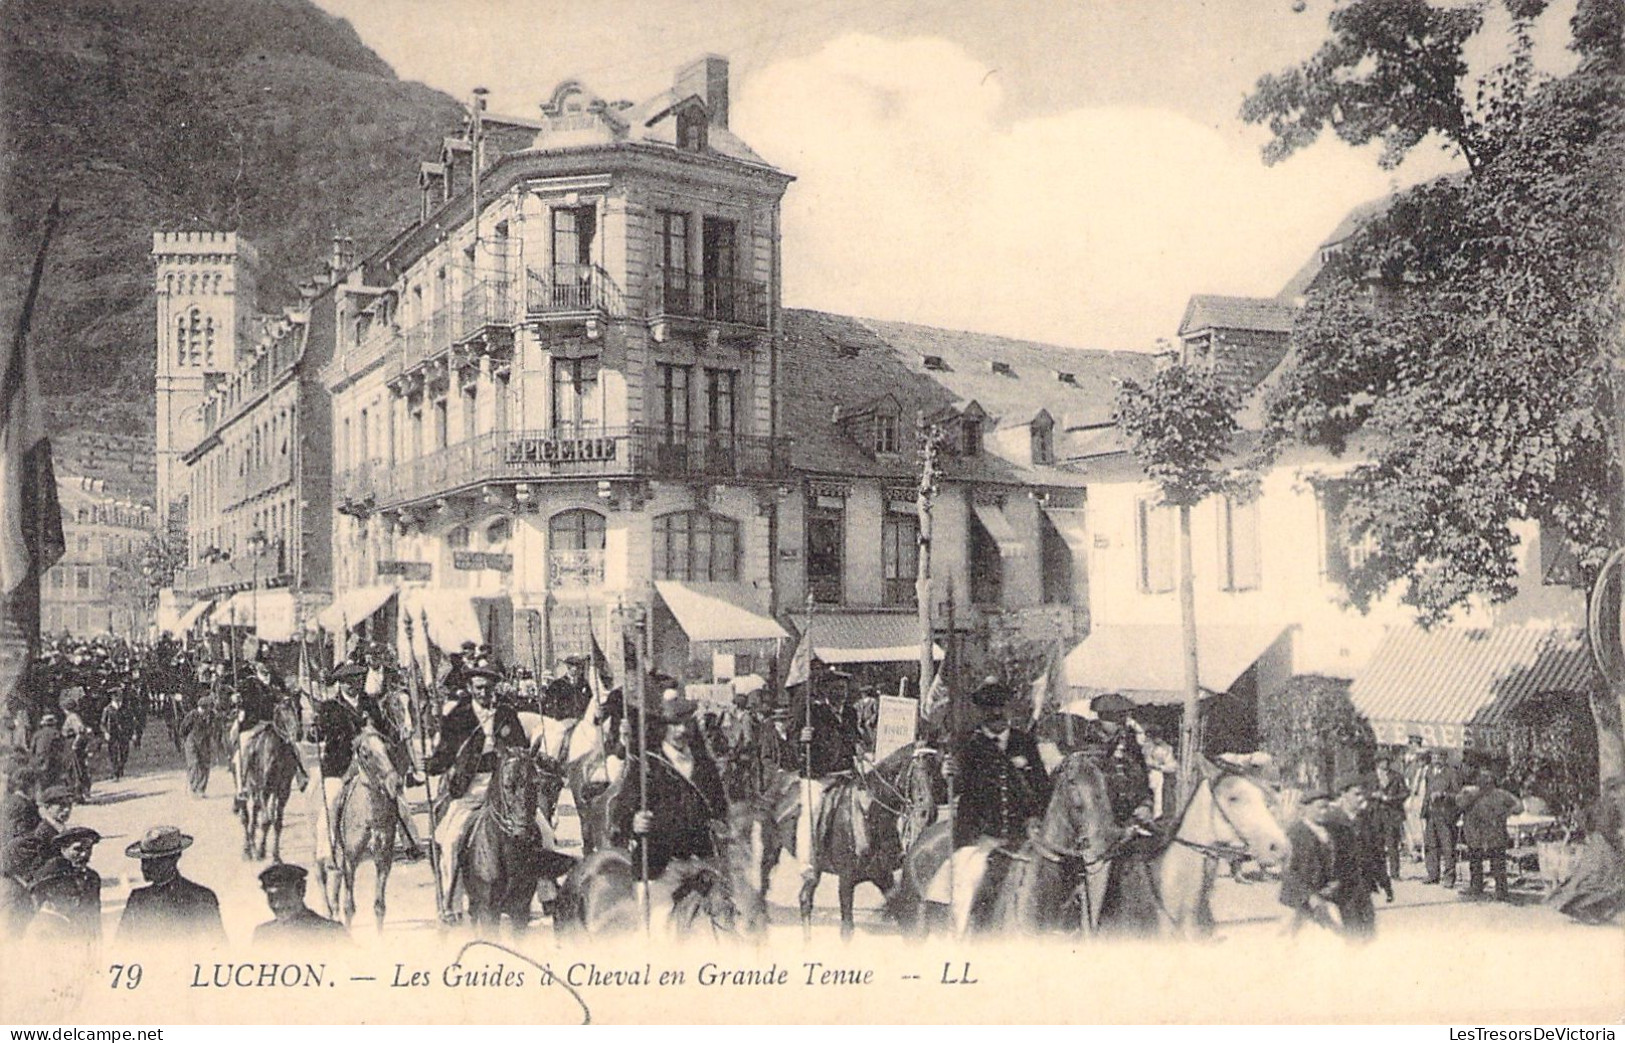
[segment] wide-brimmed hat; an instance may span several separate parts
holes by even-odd
[[[72,804],[76,802],[76,792],[66,785],[57,784],[48,787],[42,792],[39,798],[39,804],[48,805]]]
[[[87,826],[80,825],[67,828],[56,836],[52,841],[53,847],[58,850],[70,843],[83,840],[93,843],[99,842],[103,837],[99,832]]]
[[[465,676],[470,681],[476,678],[483,678],[492,682],[500,681],[500,676],[494,671],[486,667],[480,666],[476,666],[467,670]]]
[[[127,857],[147,859],[152,858],[160,858],[179,854],[193,843],[194,838],[182,832],[178,827],[165,825],[150,828],[141,840],[127,846],[125,850]]]
[[[1014,697],[1014,692],[1007,686],[994,680],[989,680],[977,688],[971,695],[971,700],[975,706],[983,708],[1001,708],[1007,706]]]
[[[569,666],[579,665],[583,666],[589,664],[589,657],[583,654],[578,653],[565,656],[562,661]]]
[[[653,702],[652,711],[652,718],[669,724],[680,723],[693,717],[698,709],[698,705],[677,688],[667,688],[659,694],[657,702]]]

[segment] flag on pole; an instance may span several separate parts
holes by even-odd
[[[602,690],[607,691],[613,688],[613,674],[611,666],[597,636],[595,628],[591,628],[589,618],[589,626],[592,668],[597,677]]]
[[[64,554],[65,546],[49,441],[46,437],[37,375],[29,350],[29,327],[44,264],[45,252],[60,214],[56,203],[52,205],[17,329],[0,372],[0,591],[4,604],[3,626],[0,630],[0,692],[8,706],[16,698],[39,638],[41,577]]]
[[[788,668],[784,683],[786,688],[807,682],[810,677],[811,649],[811,626],[810,621],[808,627],[801,637]]]

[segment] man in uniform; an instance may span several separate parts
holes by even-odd
[[[726,803],[719,769],[698,737],[695,704],[673,688],[667,688],[648,714],[648,811],[641,811],[640,764],[635,757],[628,761],[624,782],[608,801],[609,843],[627,848],[634,842],[648,846],[650,880],[659,879],[673,860],[714,856],[716,851],[711,822],[726,819]],[[635,735],[626,744],[635,751]]]
[[[274,919],[255,927],[252,943],[257,947],[322,947],[349,941],[347,929],[339,922],[323,917],[309,908],[305,902],[307,870],[298,865],[279,862],[259,873],[259,880]]]
[[[427,773],[442,776],[442,791],[448,800],[433,839],[440,851],[441,866],[450,867],[446,891],[447,913],[456,908],[454,901],[457,884],[455,853],[474,812],[483,806],[500,747],[526,749],[526,732],[513,709],[496,704],[495,673],[475,667],[467,671],[467,698],[458,700],[441,721],[437,743],[426,763]]]
[[[348,662],[338,667],[332,678],[338,688],[338,695],[318,702],[316,720],[319,737],[321,789],[312,796],[312,818],[315,829],[317,858],[333,860],[333,839],[330,822],[354,759],[354,743],[363,730],[370,725],[384,741],[391,754],[392,765],[398,772],[403,768],[394,733],[376,699],[363,692],[369,670],[360,663]],[[419,843],[411,826],[412,817],[403,792],[397,795],[401,821],[406,828],[409,845],[414,851]]]
[[[852,772],[861,748],[861,739],[845,706],[839,704],[840,680],[833,672],[826,672],[820,684],[810,681],[793,689],[790,707],[790,726],[798,731],[799,743],[794,770],[801,780],[798,785],[801,803],[796,829],[796,852],[803,866],[802,877],[804,886],[815,879],[817,872],[818,845],[825,819],[824,796],[835,775]],[[854,830],[861,828],[863,816],[854,814]]]
[[[547,753],[561,762],[566,761],[571,737],[577,724],[586,713],[594,695],[586,676],[587,656],[572,655],[565,658],[566,673],[550,682],[546,687],[541,710],[547,735],[552,738]]]
[[[278,706],[291,697],[283,680],[274,674],[266,658],[266,644],[257,642],[248,650],[253,672],[239,685],[238,698],[237,745],[234,759],[237,782],[237,799],[239,806],[246,798],[247,775],[243,770],[248,743],[265,727],[275,727],[275,717]],[[294,751],[296,763],[295,784],[303,790],[310,779],[295,745],[297,735],[281,735]]]
[[[100,721],[101,731],[107,746],[112,776],[115,780],[123,779],[134,733],[134,715],[126,703],[122,688],[114,690],[108,703],[103,709]]]
[[[144,942],[190,940],[224,944],[226,940],[217,898],[213,890],[182,877],[177,866],[183,851],[193,843],[193,838],[174,826],[163,825],[150,828],[143,837],[126,848],[126,857],[140,859],[142,872],[149,885],[132,891],[121,918],[118,935],[120,940]]]
[[[935,876],[927,892],[931,900],[952,904],[956,926],[962,931],[969,926],[985,900],[977,896],[995,892],[999,881],[993,877],[1009,867],[1000,859],[996,869],[988,857],[999,846],[1017,847],[1026,839],[1029,820],[1043,816],[1051,795],[1051,782],[1043,766],[1036,741],[1029,733],[1014,729],[1012,721],[1021,714],[1012,690],[991,678],[972,693],[972,702],[982,718],[978,727],[958,740],[948,770],[957,778],[959,793],[953,816],[953,864],[944,866]]]
[[[63,930],[71,930],[92,939],[99,939],[101,934],[101,876],[88,866],[94,846],[102,837],[96,830],[83,826],[73,826],[62,831],[53,840],[55,853],[35,871],[31,885],[37,903],[43,886],[51,889],[54,913],[66,920]]]

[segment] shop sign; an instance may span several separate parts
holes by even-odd
[[[503,553],[456,551],[453,555],[453,565],[455,569],[465,571],[490,570],[505,572],[512,572],[513,558],[511,554]]]
[[[616,438],[606,437],[562,438],[532,437],[509,441],[506,450],[506,464],[581,462],[585,461],[598,462],[615,460],[617,452]]]
[[[381,577],[397,576],[410,581],[427,581],[431,578],[432,570],[431,563],[425,562],[390,560],[380,560],[377,564],[377,575]]]

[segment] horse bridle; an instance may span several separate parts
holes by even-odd
[[[1212,779],[1204,778],[1203,782],[1208,785],[1212,807],[1239,843],[1239,847],[1231,843],[1205,844],[1178,836],[1176,830],[1172,842],[1196,851],[1211,860],[1226,862],[1233,866],[1245,861],[1251,855],[1251,848],[1244,834],[1236,825],[1234,821],[1224,810],[1214,791]],[[1186,812],[1190,809],[1187,803]]]

